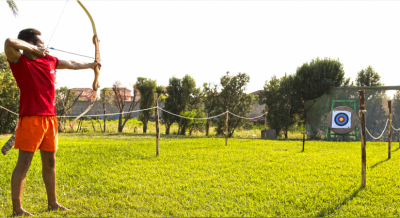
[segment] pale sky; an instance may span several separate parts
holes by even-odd
[[[82,1],[94,19],[100,41],[100,51],[102,59],[102,67],[99,81],[101,88],[110,87],[117,79],[130,89],[139,76],[157,80],[158,85],[167,86],[169,78],[173,76],[181,78],[186,74],[192,75],[199,87],[205,82],[219,83],[221,77],[229,70],[233,75],[243,71],[251,76],[247,89],[249,93],[263,88],[265,82],[275,75],[281,78],[285,73],[294,74],[299,66],[317,57],[339,59],[343,63],[346,76],[354,80],[360,70],[370,65],[381,75],[381,81],[386,85],[399,85],[400,57],[400,1],[226,1],[219,1]],[[35,28],[41,31],[46,45],[59,49],[90,56],[94,56],[93,34],[90,22],[86,14],[75,0],[69,0],[62,16],[60,16],[67,1],[15,1],[19,9],[19,16],[15,18],[5,0],[0,0],[0,16],[2,23],[0,34],[0,41],[4,42],[8,38],[17,38],[18,32],[25,28]],[[93,80],[93,70],[74,71],[68,70],[58,70],[57,75],[58,86],[90,88]],[[62,59],[90,62],[90,59],[58,52],[52,50],[50,54]],[[0,46],[0,52],[4,52],[4,46]],[[54,36],[49,40],[54,30]],[[57,29],[56,24],[60,17]]]

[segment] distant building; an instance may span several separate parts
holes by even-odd
[[[80,95],[79,100],[82,101],[90,101],[90,100],[93,95],[93,90],[89,88],[73,88],[72,91],[75,91],[75,95],[76,97]],[[122,96],[124,95],[123,92],[125,92],[125,101],[132,101],[133,95],[132,96],[132,91],[126,88],[124,88],[120,91],[122,92]],[[138,90],[136,88],[136,97],[135,101],[141,100],[140,99],[140,94]],[[112,88],[106,88],[111,91],[112,91]],[[114,91],[113,94],[114,95],[115,95]],[[100,91],[99,89],[98,91]]]
[[[90,100],[93,95],[93,90],[89,88],[72,88],[74,89],[70,89],[75,92],[75,95],[76,97],[80,95],[79,100],[84,101],[90,101]]]

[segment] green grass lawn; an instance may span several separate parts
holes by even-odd
[[[155,140],[153,135],[79,133],[77,134],[61,134],[59,138],[59,149],[57,153],[57,186],[58,202],[72,210],[65,212],[46,212],[47,200],[44,184],[41,175],[40,153],[36,153],[28,174],[22,200],[24,208],[37,216],[101,217],[216,217],[221,216],[228,217],[315,216],[378,216],[400,216],[400,151],[398,143],[393,143],[392,159],[387,160],[387,143],[367,143],[367,187],[360,190],[361,178],[361,149],[360,142],[337,142],[311,141],[307,142],[305,152],[301,152],[302,141],[296,141],[249,139],[231,138],[227,147],[224,138],[195,138],[171,136],[160,139],[160,156],[155,157]],[[17,160],[17,150],[13,149],[7,155],[0,157],[0,216],[10,216],[12,211],[10,191],[10,179]],[[4,144],[9,136],[0,136],[0,145]]]

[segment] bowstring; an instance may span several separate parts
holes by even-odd
[[[59,18],[53,31],[48,43],[46,48],[48,48],[53,37],[56,30],[58,26],[62,16],[64,12],[68,2],[68,0],[67,0],[64,6],[61,14]],[[50,70],[51,70],[51,66],[48,55],[46,55],[48,62],[50,66]],[[56,67],[53,67],[54,69],[53,69],[55,73],[55,68]]]
[[[61,14],[58,20],[51,36],[47,45],[48,48],[49,46],[49,45],[52,39],[57,28],[63,14],[67,5],[68,1],[69,0],[67,0],[65,4]]]
[[[64,6],[61,14],[59,18],[53,31],[46,48],[48,48],[52,39],[57,28],[63,14],[67,5],[68,1],[69,0],[67,0]],[[47,58],[50,69],[50,74],[53,69],[54,73],[54,77],[56,73],[55,65],[52,70],[51,62],[50,62],[48,54],[46,54],[46,58]]]

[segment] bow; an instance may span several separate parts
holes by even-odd
[[[97,64],[94,69],[94,73],[95,75],[94,80],[92,86],[93,90],[93,94],[91,98],[91,103],[87,109],[73,121],[71,125],[70,126],[73,130],[73,126],[76,121],[81,117],[87,113],[92,107],[97,97],[97,90],[99,87],[98,81],[99,73],[99,67]],[[78,0],[78,3],[86,13],[90,19],[93,31],[93,43],[95,46],[95,61],[99,63],[100,63],[101,59],[100,60],[99,41],[97,35],[97,33],[94,22],[90,14],[83,4]]]

